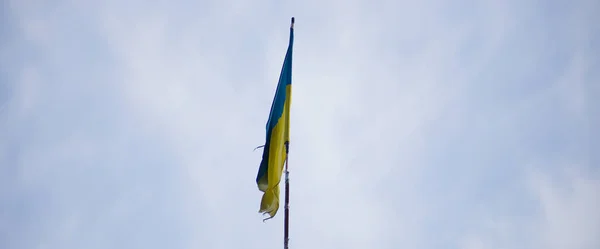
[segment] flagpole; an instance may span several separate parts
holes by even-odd
[[[289,141],[286,141],[285,145],[286,149],[285,173],[285,190],[284,223],[284,249],[288,249],[289,235],[289,172],[288,168],[289,154]],[[290,27],[293,31],[295,19],[293,16],[291,19],[291,27]]]
[[[288,163],[288,159],[289,143],[286,143],[286,154],[285,175],[285,197],[284,224],[284,249],[288,249],[289,235],[289,178]]]

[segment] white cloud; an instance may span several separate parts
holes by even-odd
[[[600,204],[600,198],[598,194],[600,187],[600,177],[586,175],[582,172],[576,172],[576,174],[566,172],[566,179],[561,179],[560,184],[552,184],[553,181],[546,179],[535,179],[536,184],[535,189],[536,193],[539,198],[541,211],[539,228],[541,232],[542,246],[549,248],[595,248],[600,242],[596,234],[600,231],[600,215],[596,211]],[[576,165],[564,165],[571,169],[578,168]]]

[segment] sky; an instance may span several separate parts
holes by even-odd
[[[267,223],[258,211],[262,194],[254,183],[262,152],[254,147],[264,144],[266,122],[288,43],[290,18],[296,17],[294,49],[290,155],[290,248],[539,249],[600,249],[600,132],[600,38],[600,0],[418,1],[357,0],[255,1],[230,0],[176,1],[2,0],[0,38],[0,249],[209,248],[283,248],[283,209]]]

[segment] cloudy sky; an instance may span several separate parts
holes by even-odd
[[[290,17],[296,16],[290,158],[291,198],[290,248],[465,249],[596,249],[600,247],[600,110],[600,0],[551,1],[509,0],[503,1],[411,1],[355,0],[257,1],[227,0],[178,1],[2,0],[0,38],[0,249],[208,248],[282,248],[283,211],[264,224],[258,211],[261,194],[254,183],[262,152],[251,150],[264,143],[265,125],[288,41]]]

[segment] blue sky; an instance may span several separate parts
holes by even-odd
[[[13,1],[3,1],[0,34],[0,248],[281,248],[283,212],[264,224],[258,211],[261,195],[254,182],[261,154],[251,150],[264,142],[264,129],[288,41],[290,17],[296,16],[290,158],[291,198],[291,248],[444,248],[471,249],[504,248],[594,249],[600,247],[600,135],[595,127],[600,127],[599,1],[327,1],[100,1]]]

